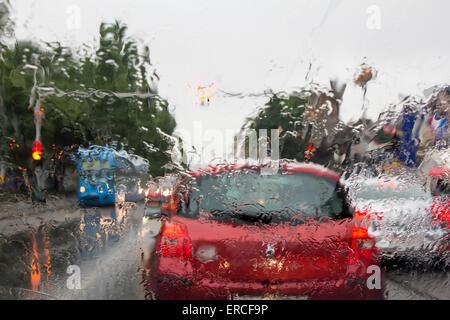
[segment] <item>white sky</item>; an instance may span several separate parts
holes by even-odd
[[[287,90],[304,85],[308,66],[313,63],[309,79],[327,85],[332,76],[349,83],[356,67],[361,63],[364,56],[379,70],[379,76],[368,88],[369,116],[376,117],[388,104],[398,102],[399,95],[419,94],[428,87],[448,82],[450,71],[450,42],[447,37],[450,30],[450,1],[387,0],[383,1],[347,0],[316,0],[312,1],[276,0],[195,0],[134,0],[128,1],[106,0],[12,0],[16,22],[16,37],[47,41],[58,41],[70,45],[92,42],[97,35],[100,22],[119,19],[129,26],[128,34],[150,46],[152,62],[161,78],[159,93],[175,106],[175,114],[179,129],[193,131],[195,121],[200,121],[204,130],[215,128],[222,130],[240,128],[245,118],[264,102],[264,97],[229,98],[218,95],[209,107],[196,105],[189,86],[205,85],[213,81],[215,89],[236,93],[263,93],[265,89]],[[346,121],[358,118],[361,113],[361,89],[350,85],[346,90],[341,118]],[[79,29],[70,28],[73,21],[70,9],[74,5],[80,9]],[[374,5],[381,15],[369,9]],[[380,29],[371,29],[367,26],[378,26],[378,21]]]

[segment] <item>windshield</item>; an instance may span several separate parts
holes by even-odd
[[[105,183],[113,177],[113,169],[111,169],[110,161],[101,161],[97,159],[95,160],[82,162],[80,170],[80,176],[84,181],[86,183],[101,183],[99,182]]]
[[[191,217],[202,215],[221,220],[233,220],[258,221],[267,223],[274,222],[299,222],[308,218],[313,219],[331,218],[335,219],[349,215],[347,205],[340,189],[335,181],[306,173],[263,175],[256,171],[250,170],[236,170],[221,174],[215,177],[209,176],[201,177],[193,181],[188,208],[184,214]]]
[[[84,161],[81,166],[81,171],[95,170],[110,169],[111,167],[110,162],[108,161],[101,161],[97,159],[97,160],[88,161]]]

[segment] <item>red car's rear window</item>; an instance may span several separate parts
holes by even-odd
[[[351,216],[344,192],[336,180],[325,177],[320,177],[311,173],[300,172],[269,175],[262,175],[256,170],[245,169],[226,171],[215,176],[209,175],[201,176],[190,182],[189,191],[189,201],[180,214],[185,216],[195,218],[202,214],[213,219],[240,222],[257,222],[273,223],[299,221],[306,219],[321,219],[328,218],[337,219]]]

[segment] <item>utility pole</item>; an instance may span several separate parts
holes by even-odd
[[[34,106],[34,112],[35,134],[35,142],[41,142],[41,133],[42,119],[44,118],[44,114],[43,110],[41,106],[39,91],[38,80],[37,78],[39,69],[39,60],[37,56],[35,58],[34,81],[34,85],[31,91],[30,100],[30,106]]]
[[[45,201],[44,195],[41,190],[43,185],[43,181],[44,173],[42,166],[42,151],[41,132],[42,120],[44,117],[44,111],[41,105],[39,91],[38,80],[39,62],[39,58],[36,54],[35,59],[34,73],[33,80],[33,86],[31,90],[30,98],[29,103],[30,108],[34,106],[33,111],[34,116],[35,132],[35,138],[33,144],[32,153],[32,157],[36,164],[34,171],[36,179],[37,188],[36,189],[30,186],[31,193],[31,197],[33,201]]]

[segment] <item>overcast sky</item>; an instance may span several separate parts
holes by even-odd
[[[428,87],[449,82],[450,65],[448,33],[450,29],[450,0],[421,1],[405,0],[368,1],[360,0],[316,0],[312,1],[276,0],[222,0],[175,1],[171,0],[132,0],[128,1],[106,0],[12,0],[16,22],[16,37],[47,41],[57,40],[69,45],[93,42],[101,21],[111,22],[117,18],[129,25],[129,34],[150,46],[152,62],[161,78],[159,91],[174,107],[179,129],[192,130],[194,121],[201,121],[203,128],[236,129],[241,127],[245,117],[254,112],[256,106],[264,102],[264,97],[233,98],[220,95],[220,90],[232,93],[261,94],[268,89],[287,90],[304,85],[310,62],[312,67],[307,80],[327,85],[330,79],[336,77],[342,81],[350,83],[355,70],[365,56],[379,71],[379,76],[368,88],[369,116],[374,117],[390,103],[398,102],[399,95],[419,94]],[[345,95],[341,118],[346,121],[356,119],[361,113],[361,89],[350,84]],[[209,107],[196,105],[190,88],[213,82],[217,96]]]

